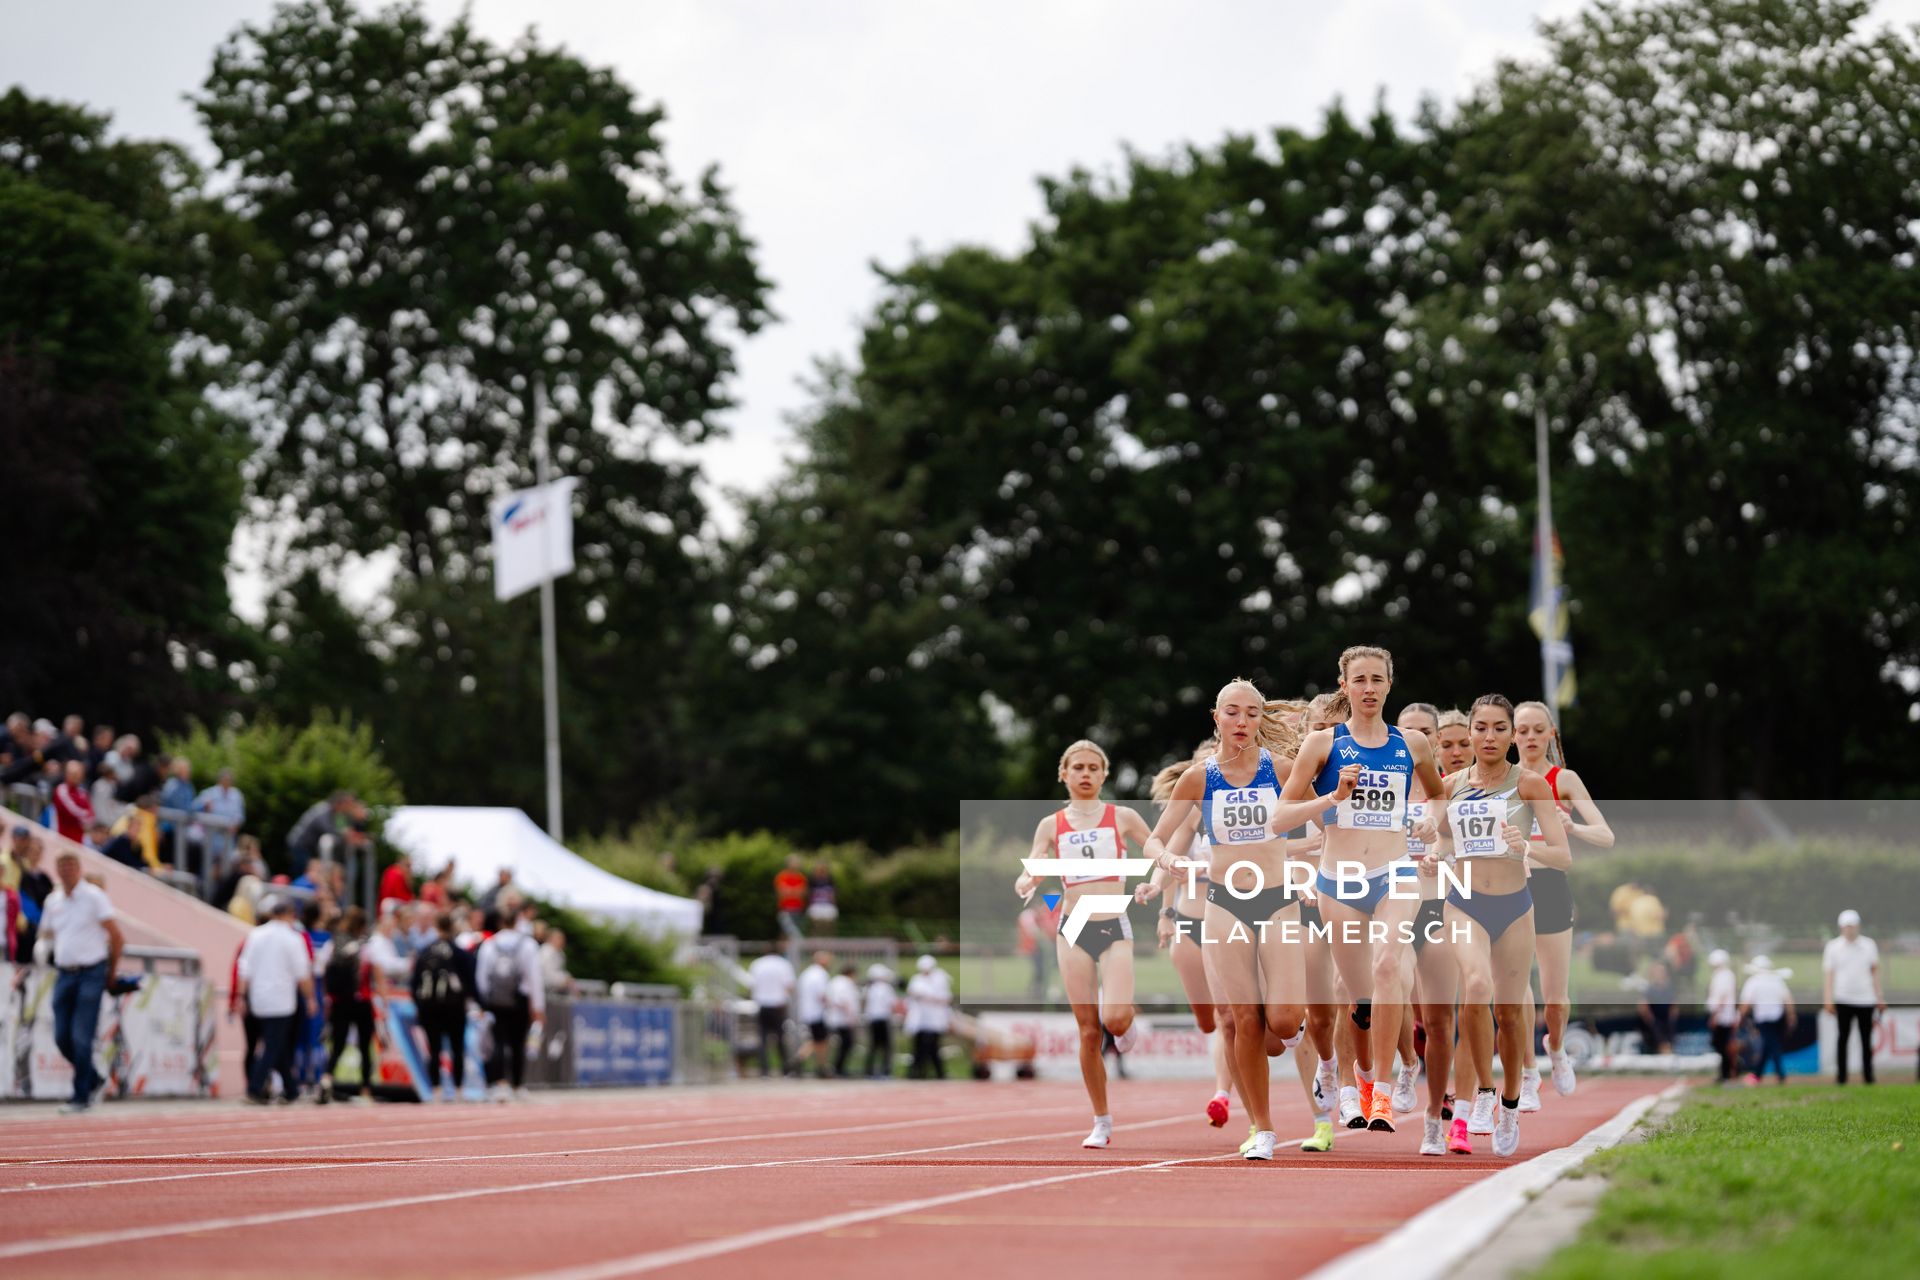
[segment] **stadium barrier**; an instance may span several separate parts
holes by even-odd
[[[141,983],[135,991],[102,999],[94,1047],[95,1063],[105,1084],[103,1099],[138,1097],[205,1097],[217,1094],[217,1055],[214,1048],[217,1011],[215,993],[203,977],[197,952],[171,948],[128,946],[123,953],[121,975],[138,969]],[[72,1090],[72,1068],[56,1049],[51,1001],[58,972],[50,966],[0,964],[0,1099],[66,1099]]]

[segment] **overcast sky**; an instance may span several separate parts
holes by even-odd
[[[667,159],[685,179],[717,163],[776,288],[773,304],[781,319],[742,350],[729,439],[708,449],[707,474],[721,486],[762,487],[774,476],[789,437],[784,420],[807,401],[801,383],[820,356],[851,352],[860,318],[876,296],[870,262],[899,263],[917,248],[936,250],[964,241],[1013,249],[1040,208],[1036,176],[1115,165],[1123,143],[1148,153],[1284,124],[1310,127],[1335,97],[1364,113],[1380,91],[1403,117],[1426,95],[1454,97],[1504,57],[1536,50],[1535,20],[1574,12],[1575,0],[1321,0],[1224,0],[1177,7],[1162,0],[627,0],[471,0],[480,29],[504,42],[530,26],[591,62],[613,65],[647,100],[665,104]],[[60,4],[13,5],[0,49],[0,83],[110,111],[120,133],[181,139],[206,156],[206,141],[182,96],[203,81],[216,44],[240,23],[265,21],[271,0],[60,0]],[[1920,20],[1920,0],[1882,0],[1877,13],[1904,21]],[[443,20],[462,7],[451,0],[429,0],[428,9]]]

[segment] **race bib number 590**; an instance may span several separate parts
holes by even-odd
[[[1450,806],[1449,815],[1454,835],[1456,857],[1462,859],[1500,856],[1506,851],[1500,835],[1500,826],[1504,818],[1504,803],[1493,799],[1472,799],[1457,802]]]
[[[1273,835],[1268,826],[1277,802],[1277,793],[1271,786],[1238,790],[1221,790],[1213,793],[1210,823],[1214,841],[1232,844],[1256,843],[1272,839]]]
[[[1379,771],[1362,768],[1359,772],[1353,794],[1338,807],[1337,826],[1346,829],[1392,831],[1405,830],[1408,775],[1402,772]]]

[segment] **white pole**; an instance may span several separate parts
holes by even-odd
[[[1557,696],[1559,677],[1555,656],[1560,638],[1557,633],[1558,614],[1551,557],[1552,521],[1548,453],[1548,414],[1543,402],[1536,405],[1537,522],[1535,567],[1537,598],[1545,605],[1544,629],[1546,633],[1541,639],[1543,701],[1552,709],[1557,724],[1559,707]]]
[[[547,787],[547,831],[556,842],[562,841],[561,763],[559,731],[554,583],[549,572],[543,576],[540,586],[546,783]],[[543,487],[549,483],[549,468],[544,377],[536,373],[533,387],[535,424],[534,449],[537,483]],[[543,534],[543,558],[546,542]]]

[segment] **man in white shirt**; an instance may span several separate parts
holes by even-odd
[[[1738,1059],[1737,1029],[1739,1022],[1737,981],[1731,968],[1729,955],[1724,949],[1715,949],[1708,957],[1711,973],[1707,990],[1706,1003],[1711,1042],[1721,1061],[1718,1083],[1723,1085],[1735,1078]]]
[[[269,1103],[269,1077],[278,1072],[282,1083],[282,1099],[290,1103],[299,1096],[294,1064],[295,1030],[299,1015],[311,1017],[318,1013],[313,984],[313,959],[304,933],[297,928],[292,899],[278,896],[267,903],[267,919],[250,932],[240,952],[238,964],[239,995],[254,1020],[257,1033],[257,1051],[247,1070],[247,1101],[259,1106]]]
[[[1837,1019],[1837,1084],[1848,1084],[1848,1052],[1852,1029],[1858,1023],[1862,1048],[1862,1076],[1867,1085],[1875,1084],[1872,1029],[1876,1014],[1886,1009],[1876,942],[1860,933],[1860,913],[1848,908],[1837,918],[1842,935],[1827,942],[1823,957],[1824,984],[1823,1008]]]
[[[941,1039],[950,1027],[951,987],[946,975],[931,955],[922,955],[917,962],[917,974],[908,982],[909,1025],[913,1033],[913,1055],[908,1074],[912,1078],[940,1079],[942,1072],[940,1053]]]
[[[853,1030],[860,1017],[861,1000],[854,967],[848,963],[828,983],[825,1000],[825,1018],[827,1029],[835,1039],[833,1075],[845,1078],[853,1040]]]
[[[1751,1082],[1764,1075],[1768,1062],[1773,1063],[1779,1083],[1784,1084],[1786,1080],[1783,1056],[1785,1034],[1793,1029],[1797,1020],[1793,998],[1786,981],[1791,975],[1791,970],[1775,970],[1765,955],[1754,957],[1747,967],[1750,975],[1741,992],[1740,1015],[1751,1015],[1762,1040],[1762,1058],[1755,1073],[1748,1076]]]
[[[53,963],[58,970],[52,1001],[57,1049],[73,1067],[73,1089],[70,1101],[61,1108],[62,1114],[79,1114],[88,1111],[102,1082],[93,1059],[100,1003],[119,962],[125,943],[106,892],[83,879],[79,854],[65,849],[55,857],[57,887],[45,900],[34,959]]]
[[[831,981],[831,954],[825,951],[815,951],[811,962],[798,976],[795,989],[796,1021],[806,1029],[808,1040],[801,1053],[800,1070],[803,1075],[809,1065],[813,1066],[817,1075],[827,1075],[828,1049],[828,1031],[826,1019],[826,1003],[827,989]]]
[[[869,1078],[891,1078],[894,1068],[892,1049],[892,1022],[898,1000],[894,976],[884,965],[876,964],[868,969],[868,984],[864,997],[864,1013],[869,1032],[869,1050],[865,1072]]]
[[[770,1055],[777,1051],[782,1075],[788,1074],[792,1068],[787,1057],[784,1038],[788,1004],[797,982],[792,963],[776,951],[771,951],[752,962],[746,972],[749,996],[756,1006],[760,1036],[759,1060],[761,1077],[770,1075]]]
[[[495,1101],[506,1101],[509,1096],[524,1099],[528,1096],[524,1084],[526,1048],[532,1025],[544,1022],[545,985],[541,970],[538,944],[533,937],[536,910],[530,905],[520,907],[517,920],[482,943],[476,954],[476,988],[481,1003],[493,1016],[493,1052],[488,1059],[486,1071]]]

